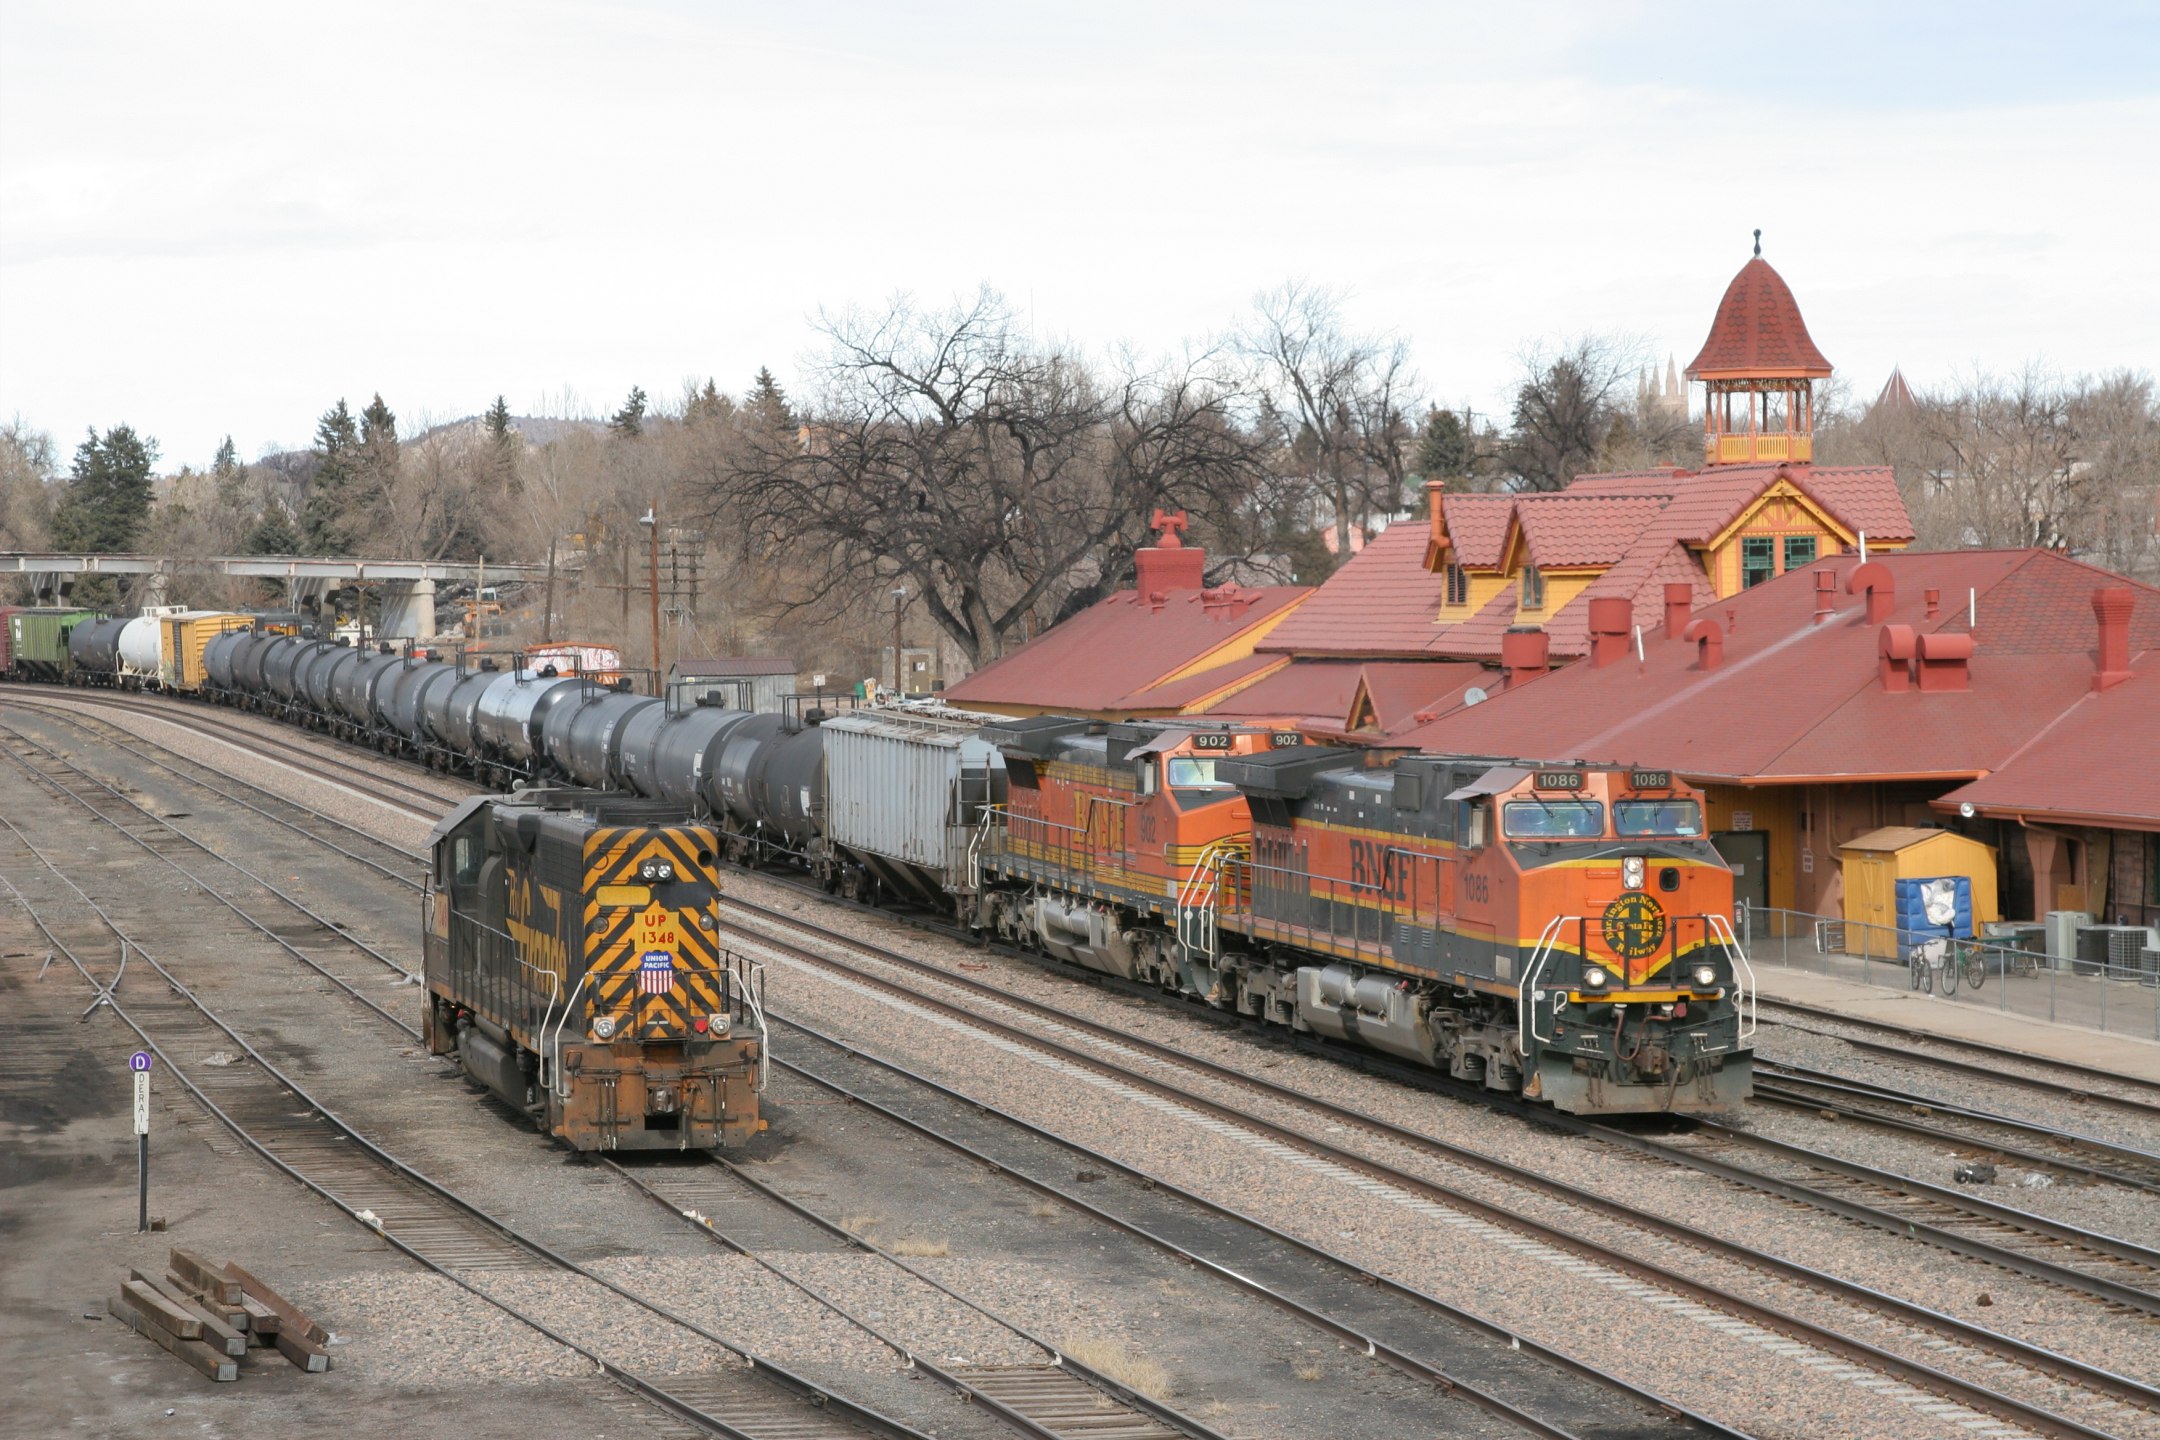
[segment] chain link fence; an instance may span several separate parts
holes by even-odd
[[[2064,959],[1988,941],[1957,939],[1930,947],[1893,928],[1773,908],[1742,906],[1737,915],[1739,936],[1751,961],[1758,967],[1775,966],[1881,988],[1923,991],[1938,1003],[1981,1006],[2003,1013],[2160,1042],[2160,972],[2094,961]]]

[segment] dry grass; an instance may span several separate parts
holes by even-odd
[[[1028,1214],[1033,1218],[1044,1219],[1055,1218],[1063,1213],[1063,1207],[1053,1202],[1040,1199],[1029,1206]]]
[[[950,1254],[949,1243],[944,1239],[924,1239],[906,1238],[891,1242],[886,1247],[893,1255],[910,1258],[943,1258]]]
[[[1295,1376],[1298,1380],[1308,1382],[1318,1381],[1324,1378],[1325,1372],[1323,1368],[1316,1363],[1305,1363],[1296,1367],[1294,1371]]]
[[[884,1217],[870,1214],[852,1214],[844,1217],[841,1221],[841,1227],[852,1235],[866,1236],[878,1226],[884,1223]]]
[[[1159,1400],[1168,1399],[1172,1392],[1169,1374],[1161,1364],[1150,1357],[1136,1353],[1122,1340],[1069,1336],[1064,1346],[1066,1354],[1118,1383]]]
[[[1208,1401],[1200,1413],[1204,1416],[1211,1418],[1217,1418],[1231,1413],[1233,1408],[1228,1402],[1218,1399]]]

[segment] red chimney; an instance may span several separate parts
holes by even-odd
[[[1836,576],[1834,571],[1826,567],[1813,570],[1815,582],[1815,608],[1813,623],[1818,626],[1830,619],[1835,612],[1835,595]]]
[[[1940,599],[1941,593],[1939,588],[1930,587],[1924,590],[1925,610],[1925,617],[1929,619],[1937,618],[1940,613]]]
[[[2092,683],[2093,692],[2102,692],[2132,677],[2129,668],[2129,628],[2134,606],[2134,592],[2125,585],[2098,589],[2093,594],[2092,605],[2099,628],[2097,667]]]
[[[1911,665],[1916,653],[1916,637],[1913,628],[1905,625],[1893,624],[1882,627],[1879,637],[1879,675],[1883,689],[1888,692],[1901,693],[1909,690],[1911,683]]]
[[[1186,512],[1167,513],[1157,509],[1149,524],[1158,531],[1157,545],[1136,550],[1136,588],[1143,599],[1173,591],[1200,589],[1203,582],[1205,555],[1203,550],[1185,547],[1178,533],[1187,526]]]
[[[1890,569],[1880,561],[1870,561],[1855,567],[1849,576],[1845,587],[1848,594],[1866,593],[1866,621],[1871,624],[1885,623],[1895,607],[1894,580]]]
[[[1625,658],[1629,648],[1629,630],[1632,620],[1632,602],[1626,598],[1609,596],[1591,599],[1588,609],[1588,626],[1591,642],[1591,662],[1594,668],[1601,668]]]
[[[1694,621],[1685,628],[1681,639],[1696,643],[1698,650],[1698,668],[1706,672],[1718,668],[1722,662],[1723,631],[1715,620],[1703,618]]]
[[[1693,585],[1686,582],[1672,582],[1664,585],[1664,634],[1668,640],[1679,640],[1687,627],[1693,607]]]
[[[1501,641],[1501,662],[1506,675],[1506,686],[1510,689],[1546,673],[1549,667],[1549,636],[1540,627],[1512,627],[1503,634]]]
[[[1969,664],[1975,648],[1973,636],[1967,633],[1931,632],[1918,636],[1918,681],[1921,692],[1966,691],[1970,684]]]

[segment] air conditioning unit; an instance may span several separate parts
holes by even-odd
[[[2081,969],[2089,967],[2094,970],[2103,964],[2118,972],[2135,972],[2142,968],[2142,953],[2153,941],[2153,934],[2146,927],[2102,924],[2083,927],[2078,933],[2078,960]]]
[[[2089,912],[2067,911],[2049,911],[2044,918],[2047,940],[2046,951],[2056,961],[2055,968],[2066,968],[2068,962],[2076,958],[2078,953],[2078,930],[2092,925],[2093,917]]]

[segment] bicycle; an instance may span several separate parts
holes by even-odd
[[[1960,978],[1976,993],[1984,986],[1987,969],[1983,945],[1976,941],[1960,941],[1947,934],[1918,941],[1908,953],[1911,989],[1932,995],[1939,985],[1944,998],[1955,998]]]

